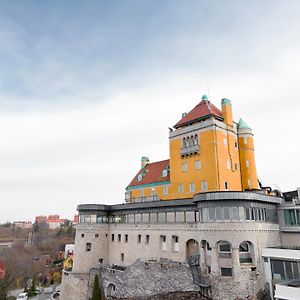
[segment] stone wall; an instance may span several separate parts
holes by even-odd
[[[82,274],[70,272],[71,273],[63,273],[61,287],[61,291],[60,300],[87,300],[88,281],[89,275],[90,274]]]
[[[132,265],[128,267],[123,271],[119,271],[107,268],[100,270],[101,284],[106,296],[110,296],[121,299],[148,299],[155,295],[159,295],[178,292],[199,292],[199,287],[194,284],[191,269],[185,264],[163,260],[162,262],[144,261],[138,260]],[[113,285],[114,289],[109,291],[109,286]]]

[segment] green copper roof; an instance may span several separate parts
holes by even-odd
[[[222,106],[224,104],[230,105],[231,107],[231,101],[229,99],[223,98],[221,102]]]
[[[208,97],[205,95],[203,95],[202,98],[202,100],[208,101]]]
[[[238,123],[238,129],[252,129],[247,124],[241,117]]]

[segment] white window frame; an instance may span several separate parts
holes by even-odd
[[[208,190],[207,181],[205,181],[205,180],[201,182],[201,190],[204,192]]]
[[[201,161],[200,160],[196,160],[195,163],[195,168],[196,170],[200,170],[201,168]]]
[[[183,193],[184,191],[184,185],[183,184],[179,184],[178,187],[178,191],[179,193]]]
[[[181,168],[182,172],[187,172],[187,163],[186,162],[181,164]]]
[[[189,184],[189,191],[191,192],[195,192],[195,184],[196,183],[192,182]]]

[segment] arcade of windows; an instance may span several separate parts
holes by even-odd
[[[194,135],[189,136],[191,137],[184,137],[182,142],[183,148],[187,148],[193,146],[195,146],[199,144],[198,141],[198,135],[196,134]]]

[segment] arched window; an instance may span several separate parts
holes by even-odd
[[[183,148],[187,147],[186,146],[186,140],[187,139],[183,138]]]
[[[192,135],[191,138],[190,143],[192,147],[194,144],[194,137]]]
[[[186,147],[189,147],[190,145],[190,141],[189,137],[187,137],[186,142]]]
[[[252,243],[247,241],[243,241],[239,246],[239,259],[241,264],[252,264],[253,262],[251,251],[253,247]]]
[[[198,135],[196,134],[194,138],[194,145],[198,145]]]

